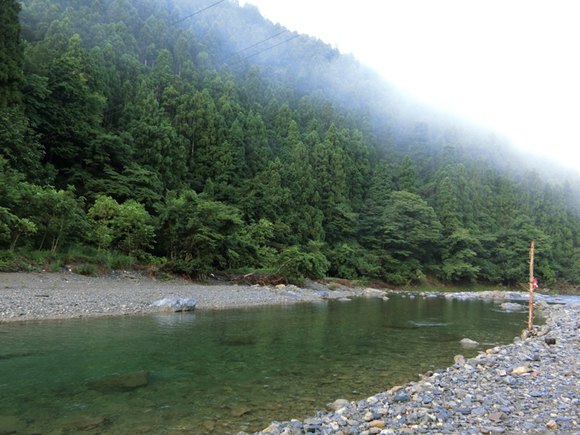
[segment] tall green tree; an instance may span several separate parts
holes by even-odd
[[[25,114],[24,97],[23,92],[27,82],[23,73],[24,55],[24,48],[19,36],[21,28],[18,16],[21,7],[19,3],[12,0],[0,0],[0,26],[2,33],[0,40],[0,152],[10,163],[12,167],[28,175],[31,181],[42,181],[41,168],[42,150]]]
[[[398,182],[399,190],[406,191],[415,194],[416,192],[416,187],[415,170],[412,162],[409,155],[405,155],[398,172]]]
[[[425,277],[429,267],[433,265],[433,256],[440,237],[441,226],[433,209],[426,204],[418,195],[403,191],[392,192],[383,213],[381,229],[383,233],[378,246],[374,246],[375,251],[380,250],[377,254],[382,264],[382,276],[388,280],[401,283],[410,280],[421,279]]]

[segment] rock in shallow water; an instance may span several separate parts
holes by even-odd
[[[233,408],[231,411],[231,415],[234,417],[238,418],[245,414],[251,412],[251,408],[250,408],[247,406],[238,406],[240,407]]]
[[[474,347],[479,346],[479,343],[475,341],[468,338],[463,338],[460,342],[461,345],[465,347]]]
[[[557,339],[556,344],[548,345],[534,334],[511,345],[496,347],[455,365],[445,370],[440,369],[428,372],[419,382],[413,382],[356,402],[327,407],[330,412],[318,412],[314,418],[304,420],[303,433],[346,435],[451,434],[538,434],[553,430],[560,434],[578,434],[577,423],[580,419],[580,392],[576,381],[580,373],[580,355],[577,342],[572,339],[578,336],[580,321],[580,307],[549,307],[545,312],[548,316],[543,330],[550,330],[550,336]],[[288,422],[277,423],[276,435],[290,435]]]
[[[15,416],[0,416],[0,434],[5,434],[3,433],[9,434],[16,433],[22,431],[26,428],[26,424],[24,420],[22,420]]]
[[[525,310],[527,307],[517,303],[503,303],[499,306],[505,310],[510,311],[518,311]]]
[[[148,379],[149,371],[141,371],[114,376],[110,378],[95,384],[93,388],[98,391],[106,393],[113,393],[133,390],[137,388],[146,386],[148,383]]]
[[[327,410],[331,411],[335,411],[345,406],[349,403],[349,401],[345,399],[338,399],[333,402],[329,404],[326,405]]]
[[[162,299],[156,301],[150,306],[159,309],[157,310],[168,312],[172,312],[193,311],[195,308],[197,303],[194,299],[188,298],[184,299],[177,297],[170,297]]]

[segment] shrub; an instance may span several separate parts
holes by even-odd
[[[281,273],[289,279],[299,279],[303,278],[320,279],[324,278],[329,268],[330,264],[325,255],[320,250],[323,243],[310,241],[306,248],[302,248],[295,246],[289,248],[281,253],[278,263],[280,265],[277,272]]]
[[[134,262],[134,258],[126,255],[121,254],[117,252],[113,252],[111,255],[110,267],[115,270],[123,270],[132,268]]]
[[[73,270],[74,273],[89,276],[96,276],[98,271],[98,266],[94,264],[88,263],[86,263],[81,265]]]
[[[61,260],[57,260],[52,262],[51,262],[49,266],[50,266],[50,272],[59,272],[62,266],[62,262]]]

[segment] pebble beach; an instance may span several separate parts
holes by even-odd
[[[455,357],[456,364],[447,369],[426,373],[419,382],[411,382],[357,402],[338,399],[316,415],[303,421],[275,422],[258,434],[270,435],[329,434],[342,435],[459,434],[580,434],[580,334],[580,310],[579,306],[559,305],[543,308],[546,324],[536,328],[530,336],[516,337],[513,344],[492,348],[467,361],[460,354]]]
[[[420,380],[396,387],[363,400],[353,402],[340,398],[308,419],[273,423],[258,434],[277,435],[328,434],[345,435],[450,434],[580,434],[580,306],[537,294],[536,299],[545,319],[545,324],[535,327],[533,332],[514,339],[513,344],[480,351],[477,357],[468,360],[458,354],[452,367],[423,374]],[[267,287],[220,284],[214,285],[199,285],[180,279],[163,282],[139,274],[125,273],[95,278],[67,273],[39,273],[0,273],[0,323],[114,315],[144,315],[155,312],[154,301],[167,297],[192,298],[197,301],[196,310],[221,309],[271,304],[286,304],[324,299],[341,299],[347,301],[350,297],[368,296],[388,298],[389,294],[370,289],[327,288],[320,284],[313,283],[303,288],[292,286]],[[519,292],[486,292],[482,293],[409,293],[409,297],[487,298],[499,299],[510,307],[512,301],[521,301],[527,294]]]
[[[20,321],[122,315],[142,315],[158,311],[151,304],[157,300],[169,297],[191,298],[197,301],[196,310],[235,308],[274,304],[287,304],[320,300],[316,288],[302,289],[293,286],[275,287],[230,285],[226,283],[211,285],[199,285],[183,279],[163,281],[139,274],[122,272],[98,277],[88,277],[68,272],[54,273],[39,272],[37,273],[0,273],[0,323]],[[361,294],[353,291],[346,289],[331,292],[329,298],[341,298]]]

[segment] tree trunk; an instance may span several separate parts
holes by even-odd
[[[47,232],[45,232],[42,239],[38,250],[41,251],[43,247],[47,234]]]
[[[14,236],[10,246],[10,251],[13,251],[16,245],[17,241],[19,238],[21,234],[21,232],[20,231],[16,231],[16,232],[15,236]]]

